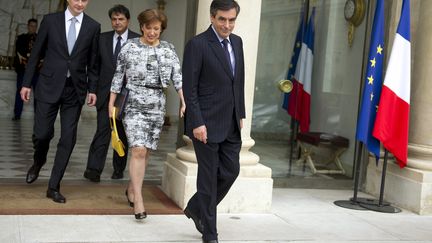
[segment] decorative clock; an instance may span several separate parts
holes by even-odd
[[[348,41],[350,46],[351,46],[354,38],[354,33],[355,27],[359,26],[362,22],[364,18],[366,10],[366,5],[365,0],[347,0],[344,7],[344,16],[346,20],[347,20],[349,24],[348,33]]]

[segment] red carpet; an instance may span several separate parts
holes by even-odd
[[[78,215],[82,214],[93,215],[126,215],[133,214],[133,210],[127,202],[125,194],[126,185],[118,184],[111,184],[77,183],[68,182],[62,184],[61,193],[65,196],[67,200],[65,204],[56,203],[46,197],[46,191],[47,187],[46,183],[34,184],[29,185],[25,184],[0,184],[0,215],[24,215],[31,214],[35,215],[45,214]],[[148,214],[181,214],[182,210],[165,195],[157,186],[145,185],[143,188],[144,205]]]

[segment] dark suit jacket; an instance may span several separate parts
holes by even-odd
[[[98,109],[101,107],[109,96],[110,92],[111,82],[115,71],[115,67],[112,62],[113,52],[113,41],[114,31],[109,31],[107,32],[101,33],[99,41],[99,47],[97,63],[98,65],[99,76],[97,90],[97,101],[96,105]],[[135,38],[141,36],[137,33],[133,32],[130,29],[128,32],[128,39]]]
[[[238,127],[240,119],[245,118],[244,89],[244,62],[242,40],[239,36],[231,33],[230,38],[235,57],[235,75],[233,76],[222,46],[213,30],[210,26],[206,31],[191,39],[186,45],[183,60],[183,89],[186,105],[185,131],[188,136],[193,138],[192,130],[204,124],[207,129],[207,141],[217,143],[222,142],[227,136],[232,123],[234,114]]]
[[[39,57],[44,57],[44,61],[40,73],[38,84],[34,93],[36,99],[48,103],[54,103],[58,101],[61,96],[66,81],[67,71],[70,70],[72,80],[81,105],[85,102],[87,92],[96,93],[97,83],[97,78],[96,61],[99,35],[100,31],[100,24],[85,14],[84,14],[79,34],[70,56],[68,52],[65,24],[65,12],[61,12],[45,15],[40,25],[37,38],[32,50],[24,77],[23,87],[31,87],[31,80],[35,71]]]
[[[25,63],[20,63],[19,59],[18,54],[27,59],[29,59],[28,58],[37,35],[36,33],[34,34],[25,33],[18,36],[15,44],[16,54],[14,62],[14,67],[16,72],[19,73],[24,73],[25,69]]]

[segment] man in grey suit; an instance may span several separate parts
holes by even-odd
[[[54,135],[54,125],[58,112],[60,112],[61,126],[61,134],[58,144],[47,192],[47,197],[58,203],[65,203],[66,199],[60,192],[60,184],[76,141],[78,123],[82,107],[87,95],[87,102],[89,106],[94,106],[96,102],[97,74],[96,65],[97,49],[100,30],[100,24],[84,13],[89,0],[67,0],[68,4],[66,11],[46,15],[42,20],[37,38],[32,50],[24,76],[23,87],[20,92],[22,100],[29,101],[31,90],[31,81],[40,58],[44,59],[34,97],[37,102],[34,120],[33,138],[34,152],[34,162],[27,174],[26,183],[33,183],[38,177],[41,168],[46,162],[50,142]]]
[[[99,182],[105,163],[110,142],[111,134],[108,112],[108,106],[111,84],[112,79],[115,71],[117,56],[122,45],[129,39],[139,37],[138,33],[128,30],[130,15],[129,9],[124,6],[119,4],[112,7],[108,12],[112,25],[113,31],[101,33],[99,41],[99,49],[97,62],[98,66],[99,76],[97,91],[98,98],[96,103],[97,111],[97,129],[90,147],[88,157],[87,166],[84,177],[94,182]],[[116,122],[119,135],[125,146],[125,154],[122,158],[113,149],[113,165],[114,171],[111,177],[113,179],[119,179],[123,178],[123,174],[127,161],[127,152],[128,150],[127,141],[122,122],[118,119]]]
[[[210,14],[211,26],[204,32],[191,39],[185,47],[183,63],[183,87],[186,104],[185,133],[192,139],[198,163],[197,186],[197,192],[193,195],[184,211],[185,215],[193,220],[197,229],[202,235],[203,242],[218,243],[216,224],[216,207],[228,192],[239,173],[239,154],[242,144],[240,131],[243,125],[242,121],[245,117],[244,92],[244,66],[242,40],[239,36],[232,34],[240,8],[237,2],[232,0],[213,0],[210,7]]]

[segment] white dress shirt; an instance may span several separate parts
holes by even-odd
[[[66,35],[66,39],[68,38],[69,28],[70,28],[71,20],[74,16],[72,14],[69,10],[69,8],[67,8],[65,12],[65,21]],[[83,15],[85,14],[81,13],[77,16],[74,17],[78,20],[77,21],[75,26],[76,30],[76,38],[78,38],[78,37],[82,23],[83,17]]]
[[[121,41],[121,45],[122,47],[127,40],[128,36],[128,29],[126,29],[126,31],[120,36],[122,37]],[[118,39],[117,39],[119,35],[118,34],[117,32],[114,32],[113,39],[113,54],[115,51],[115,49]]]

